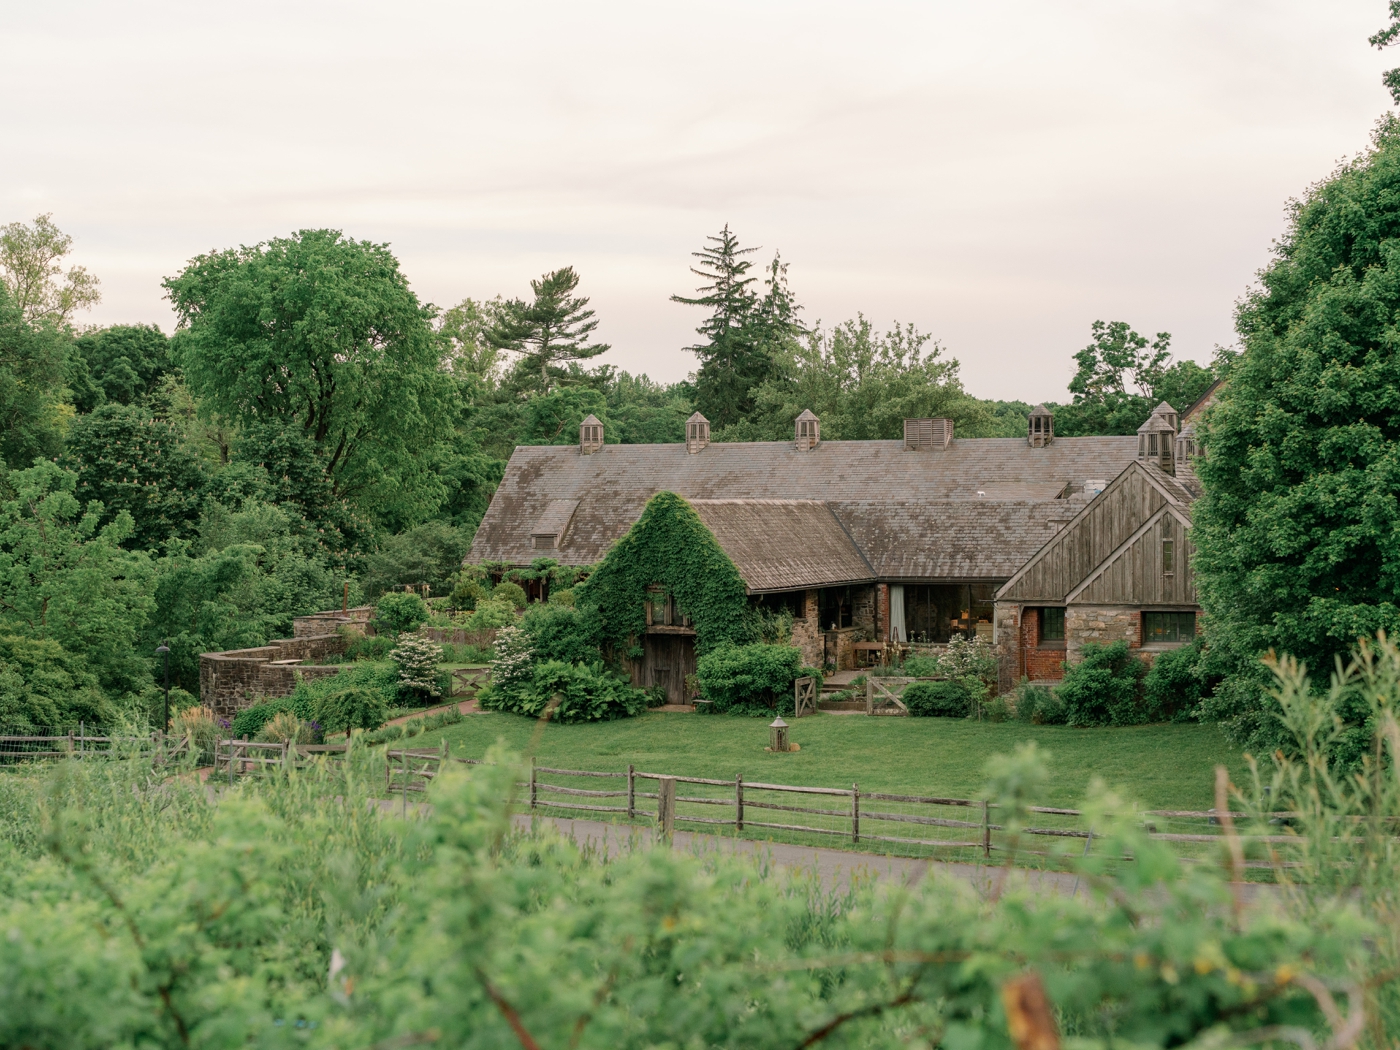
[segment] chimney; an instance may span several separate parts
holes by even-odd
[[[603,445],[603,426],[601,422],[596,416],[589,414],[582,422],[580,426],[580,453],[586,455],[600,450]]]
[[[953,438],[954,424],[951,419],[942,418],[904,419],[904,447],[906,451],[937,450],[945,450]]]
[[[710,438],[710,423],[702,414],[697,411],[686,422],[686,447],[689,454],[698,453],[708,445]]]
[[[808,451],[816,447],[819,442],[819,419],[809,410],[804,410],[797,418],[795,422],[795,446],[797,451]]]
[[[1030,447],[1041,447],[1048,446],[1053,440],[1053,415],[1044,404],[1038,404],[1031,410],[1028,420],[1028,443]]]

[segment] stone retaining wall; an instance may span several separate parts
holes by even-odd
[[[212,709],[216,717],[231,720],[240,711],[264,699],[288,696],[294,691],[298,679],[322,678],[337,674],[340,667],[301,663],[346,652],[346,640],[339,632],[275,640],[265,646],[241,650],[202,654],[200,660],[200,695],[202,704]]]
[[[467,631],[463,629],[435,628],[425,626],[419,628],[419,633],[433,641],[440,643],[463,644],[469,644],[479,646],[492,646],[497,638],[497,630],[492,628],[478,631]]]
[[[373,606],[362,606],[344,610],[333,610],[314,613],[293,619],[293,636],[298,637],[323,635],[345,631],[373,636],[375,632],[370,622],[373,614]]]

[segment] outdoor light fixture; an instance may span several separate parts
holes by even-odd
[[[789,751],[788,730],[788,725],[779,715],[770,726],[770,750],[774,752],[785,752]]]
[[[169,674],[169,648],[167,644],[163,644],[154,651],[163,658],[164,670],[164,708],[162,726],[162,734],[167,733],[169,728],[169,691],[170,687]]]

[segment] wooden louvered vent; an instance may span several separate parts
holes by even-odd
[[[953,420],[945,418],[928,418],[924,419],[904,419],[904,442],[906,450],[913,451],[942,450],[946,448],[953,438]]]

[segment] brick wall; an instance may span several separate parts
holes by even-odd
[[[213,710],[217,717],[231,720],[237,712],[263,699],[287,696],[293,692],[299,677],[304,679],[327,677],[338,673],[340,667],[309,665],[298,661],[321,659],[327,656],[345,652],[347,640],[339,633],[271,641],[269,645],[250,649],[202,654],[200,660],[200,695],[202,703]]]
[[[1003,693],[1015,688],[1023,676],[1032,681],[1059,681],[1063,676],[1063,665],[1067,658],[1067,647],[1040,647],[1039,642],[1039,609],[1032,607],[1023,608],[1014,603],[997,603],[994,614],[997,630],[999,666],[998,672],[999,688]],[[1067,615],[1066,634],[1070,630]]]

